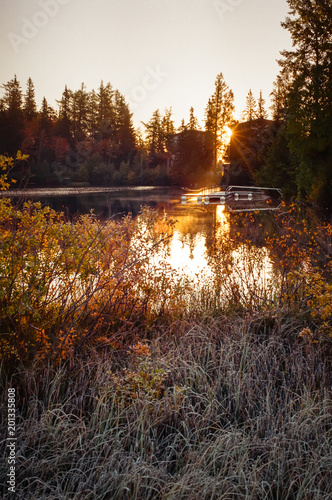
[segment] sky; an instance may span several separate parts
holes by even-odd
[[[222,73],[225,81],[235,96],[235,117],[240,119],[250,88],[257,100],[261,89],[268,108],[270,101],[269,97],[279,70],[276,60],[280,57],[280,51],[291,48],[290,34],[280,25],[288,13],[287,0],[0,0],[0,85],[9,82],[16,74],[24,93],[29,76],[34,83],[38,108],[44,96],[51,107],[57,108],[56,100],[60,100],[65,86],[74,91],[84,83],[88,91],[97,90],[101,81],[108,82],[125,96],[132,112],[135,128],[149,120],[158,108],[162,115],[166,109],[172,108],[175,125],[179,126],[183,117],[188,123],[190,107],[193,107],[200,124],[204,125],[204,111],[209,98],[213,93],[217,74]],[[0,96],[4,93],[0,87]]]

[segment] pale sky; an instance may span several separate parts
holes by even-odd
[[[136,128],[143,121],[148,121],[157,108],[162,113],[171,106],[176,126],[180,125],[181,119],[189,120],[189,110],[192,105],[201,125],[204,121],[204,110],[209,98],[213,93],[216,76],[221,72],[235,96],[236,116],[240,118],[249,88],[258,99],[260,88],[268,106],[270,93],[279,70],[276,59],[280,58],[280,51],[291,47],[290,34],[280,26],[288,11],[287,0],[1,0],[0,25],[0,85],[6,83],[16,75],[25,93],[27,79],[31,77],[35,86],[38,108],[44,95],[51,106],[57,109],[56,99],[60,99],[66,84],[70,90],[78,90],[84,81],[88,91],[98,89],[101,80],[109,82],[125,96],[130,105]]]

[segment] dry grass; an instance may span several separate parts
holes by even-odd
[[[164,332],[154,332],[149,357],[126,353],[119,360],[95,353],[86,360],[80,359],[56,369],[50,367],[40,371],[33,369],[20,374],[17,455],[17,499],[241,499],[287,499],[310,500],[331,498],[332,468],[330,362],[325,348],[297,338],[298,326],[285,317],[272,325],[262,316],[255,319],[231,319],[221,316],[194,322],[178,322]],[[116,377],[123,377],[122,391],[116,384]]]

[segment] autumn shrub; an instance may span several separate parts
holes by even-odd
[[[181,312],[181,278],[177,278],[166,264],[153,260],[153,256],[162,245],[171,230],[171,221],[164,221],[162,229],[156,213],[144,208],[137,219],[128,216],[119,221],[111,220],[101,224],[93,214],[78,217],[73,221],[67,220],[64,215],[38,203],[27,202],[19,207],[6,198],[0,198],[0,236],[1,240],[0,269],[1,290],[0,295],[1,334],[0,341],[1,359],[6,363],[25,364],[35,359],[65,359],[81,349],[93,344],[102,342],[115,349],[126,343],[137,327],[143,323],[147,324],[171,310]]]
[[[306,331],[311,331],[311,337],[330,341],[331,337],[332,317],[331,302],[332,272],[332,223],[320,220],[314,211],[310,207],[294,204],[288,207],[284,207],[274,218],[274,234],[267,237],[266,244],[274,266],[274,271],[279,283],[277,305],[295,316],[301,317]]]
[[[169,308],[178,308],[181,302],[181,279],[177,280],[164,266],[152,263],[152,256],[163,239],[162,234],[158,240],[153,231],[157,215],[145,209],[135,222],[130,216],[120,221],[109,221],[102,225],[91,215],[78,217],[73,224],[49,208],[36,203],[26,202],[20,210],[6,200],[1,206],[0,218],[1,224],[1,351],[4,359],[16,358],[20,362],[37,357],[65,358],[88,341],[96,342],[98,338],[107,339],[108,343],[116,345],[124,340],[124,330],[128,333],[142,321],[150,322]]]

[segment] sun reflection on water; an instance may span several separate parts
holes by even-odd
[[[212,276],[212,271],[209,265],[207,252],[209,243],[212,239],[225,237],[229,235],[230,229],[230,217],[224,206],[219,205],[200,210],[193,210],[187,207],[185,213],[181,212],[176,214],[176,222],[169,248],[169,253],[168,262],[177,273],[184,275],[195,281],[205,279]]]
[[[196,236],[194,240],[188,241],[179,231],[175,230],[172,240],[170,251],[169,261],[173,269],[174,269],[190,278],[195,280],[202,276],[206,277],[209,270],[206,255],[206,243],[204,235],[200,234]]]
[[[258,247],[235,241],[232,235],[236,227],[231,215],[222,204],[206,207],[197,208],[185,207],[177,207],[175,216],[176,220],[173,232],[169,240],[166,260],[179,278],[188,278],[199,290],[202,285],[211,297],[217,292],[226,298],[237,286],[243,301],[254,295],[263,295],[273,274],[270,260],[267,250],[263,247]]]
[[[229,212],[226,211],[224,205],[217,205],[216,208],[216,236],[219,237],[228,236],[230,232],[230,216]]]

